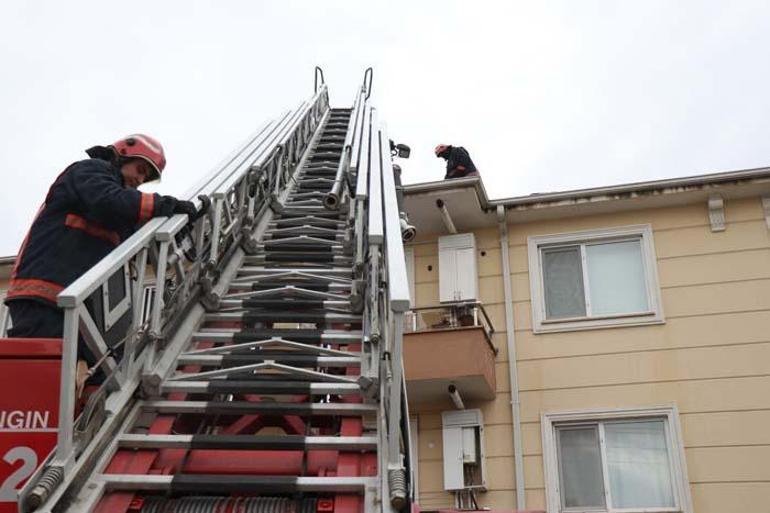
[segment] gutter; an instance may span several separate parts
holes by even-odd
[[[508,232],[504,205],[498,205],[496,208],[499,225],[504,291],[508,362],[511,396],[511,406],[513,430],[514,457],[516,488],[517,509],[526,510],[525,483],[523,460],[523,448],[521,428],[520,403],[517,369],[517,361],[515,339],[515,331],[512,290],[510,272],[508,237]]]

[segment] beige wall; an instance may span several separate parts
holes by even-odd
[[[726,231],[711,232],[706,204],[625,212],[508,226],[522,419],[527,508],[546,508],[539,415],[544,412],[607,407],[638,407],[676,404],[679,410],[690,488],[695,512],[766,511],[770,488],[770,260],[770,234],[764,218],[759,197],[726,202]],[[534,335],[531,329],[530,293],[526,243],[529,236],[649,223],[653,229],[665,324]],[[497,398],[492,401],[465,405],[482,409],[484,416],[489,492],[480,495],[480,504],[494,508],[515,508],[515,485],[501,262],[497,227],[477,231],[480,295],[498,332],[493,339],[500,350],[497,360]],[[447,403],[425,406],[413,412],[419,423],[420,498],[423,509],[450,506],[453,498],[443,490],[440,411],[452,407]],[[423,235],[415,245],[416,304],[420,306],[438,303],[438,260],[435,236]]]

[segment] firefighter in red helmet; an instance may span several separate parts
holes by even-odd
[[[465,148],[443,144],[438,144],[434,151],[436,157],[445,159],[447,163],[446,168],[446,173],[444,179],[462,178],[479,176],[478,171]]]
[[[192,219],[200,215],[192,202],[179,200],[173,197],[137,191],[138,187],[146,182],[160,179],[166,164],[164,149],[158,141],[144,134],[132,134],[108,146],[95,146],[85,151],[90,158],[70,164],[52,184],[19,250],[12,273],[5,301],[11,314],[12,328],[7,332],[10,337],[61,338],[63,331],[63,311],[57,307],[56,296],[132,234],[138,227],[154,217],[183,213]],[[79,368],[96,363],[85,344],[79,345]]]

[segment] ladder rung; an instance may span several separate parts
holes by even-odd
[[[208,328],[210,329],[196,332],[192,335],[195,342],[203,340],[217,342],[244,342],[267,339],[274,337],[280,337],[287,340],[308,343],[351,343],[362,342],[362,331],[315,330],[309,329],[277,329],[245,330],[226,328]]]
[[[250,275],[254,276],[263,275],[267,277],[272,274],[279,274],[291,272],[298,273],[303,273],[321,275],[327,275],[342,276],[348,278],[352,275],[352,267],[346,267],[318,268],[296,267],[288,267],[276,268],[272,267],[250,266],[247,265],[240,268],[238,272],[239,276]]]
[[[229,475],[199,474],[155,475],[103,474],[99,477],[108,491],[131,490],[158,491],[169,491],[179,493],[253,493],[257,492],[280,493],[303,492],[339,492],[363,494],[368,487],[376,486],[376,479],[364,477],[312,477]]]
[[[373,436],[348,437],[328,436],[276,435],[223,435],[207,434],[185,435],[122,434],[118,441],[120,447],[142,449],[172,449],[176,448],[222,450],[302,450],[309,449],[361,451],[377,449],[377,437]]]
[[[313,308],[342,309],[350,307],[350,302],[341,300],[340,301],[326,300],[292,300],[287,298],[279,300],[273,299],[254,299],[232,300],[225,299],[220,302],[220,308],[225,309],[231,308],[252,309],[256,308],[277,309],[291,309],[295,310],[299,308]]]
[[[272,361],[280,364],[296,366],[329,368],[330,367],[348,367],[360,365],[360,357],[352,356],[348,357],[308,355],[299,354],[295,355],[284,352],[280,354],[261,354],[255,351],[250,354],[208,355],[181,355],[177,361],[177,365],[199,365],[204,367],[219,366],[226,368],[255,364],[267,361]]]
[[[205,315],[205,321],[209,322],[228,321],[242,321],[247,323],[261,321],[286,322],[325,322],[330,323],[334,322],[347,323],[361,322],[362,318],[361,314],[329,313],[320,312],[268,311],[247,311],[245,312],[225,312],[209,313]]]
[[[252,379],[248,380],[224,379],[213,379],[211,380],[189,381],[166,381],[161,386],[161,393],[183,392],[188,393],[229,394],[234,393],[246,394],[251,393],[262,394],[293,395],[297,394],[321,396],[330,395],[347,395],[360,393],[359,384],[347,383],[296,381],[288,381],[284,379],[277,381],[272,381]]]
[[[191,413],[237,415],[264,414],[301,415],[359,416],[375,413],[379,410],[376,405],[360,403],[289,403],[269,401],[252,402],[248,401],[234,401],[230,402],[212,401],[181,401],[158,400],[141,402],[142,410],[166,414],[186,414]]]

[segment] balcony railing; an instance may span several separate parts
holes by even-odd
[[[457,301],[430,306],[413,308],[406,314],[405,325],[405,333],[414,333],[439,330],[455,330],[470,327],[482,327],[487,343],[496,356],[499,351],[492,341],[492,336],[495,331],[492,323],[482,303],[475,301]]]

